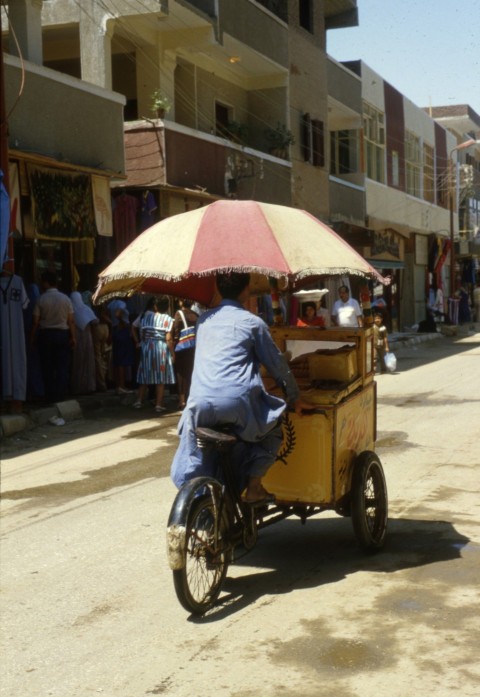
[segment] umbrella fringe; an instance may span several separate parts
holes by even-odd
[[[160,273],[145,271],[139,272],[138,275],[131,271],[107,275],[102,277],[98,285],[98,289],[114,281],[125,280],[138,279],[139,285],[145,280],[149,278],[155,278],[169,282],[174,281],[179,282],[188,278],[197,277],[205,277],[219,273],[229,273],[233,272],[244,273],[253,273],[279,279],[288,277],[284,272],[279,272],[267,267],[258,267],[248,266],[242,267],[237,266],[233,267],[227,267],[220,269],[211,269],[179,275]],[[329,276],[333,275],[338,276],[345,275],[368,276],[382,276],[374,270],[367,273],[361,270],[352,269],[351,267],[338,267],[336,268],[317,268],[305,269],[295,274],[288,275],[291,279],[296,280],[302,279],[308,276]]]
[[[175,281],[179,282],[188,278],[197,277],[206,277],[218,272],[218,268],[195,273],[184,274],[180,276],[171,274],[148,272],[144,271],[135,276],[132,271],[106,275],[100,278],[92,298],[94,303],[106,301],[121,296],[130,296],[139,291],[142,285],[146,280],[154,278],[168,282]],[[352,275],[366,278],[375,277],[383,283],[388,285],[389,279],[384,278],[373,267],[371,273],[346,267],[331,268],[304,269],[296,274],[290,275],[290,281],[295,282],[311,276],[339,276]],[[288,277],[283,273],[267,268],[247,266],[243,267],[222,268],[221,271],[227,273],[234,271],[248,273],[252,273],[278,279],[284,279],[284,289],[288,284]],[[112,282],[125,280],[132,282],[132,275],[135,281],[128,289],[118,289],[102,292]]]

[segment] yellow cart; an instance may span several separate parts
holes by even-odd
[[[211,447],[218,451],[222,473],[220,478],[199,477],[186,483],[178,493],[171,511],[167,529],[168,556],[178,598],[184,607],[195,614],[203,614],[215,603],[230,563],[239,549],[244,553],[255,545],[259,529],[290,516],[297,516],[304,520],[324,510],[332,510],[343,516],[351,516],[355,534],[360,545],[367,552],[377,551],[383,546],[386,534],[388,510],[387,491],[382,465],[374,450],[376,437],[376,387],[373,368],[373,332],[371,328],[325,329],[310,327],[273,327],[271,331],[275,342],[286,355],[304,398],[317,406],[315,410],[299,416],[292,412],[286,414],[283,424],[283,440],[277,461],[269,470],[263,480],[266,488],[275,495],[275,503],[256,508],[242,501],[236,484],[229,456],[230,449],[238,442],[235,436],[221,431],[197,428],[197,441],[201,447]],[[266,374],[263,379],[267,390],[277,394],[278,387]]]

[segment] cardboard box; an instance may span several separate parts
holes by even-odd
[[[308,355],[309,375],[310,380],[336,380],[340,382],[351,382],[358,374],[357,358],[355,349],[350,348],[340,349],[322,349]]]

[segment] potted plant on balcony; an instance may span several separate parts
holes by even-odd
[[[248,126],[239,122],[235,121],[231,121],[226,125],[225,130],[226,137],[235,142],[240,144],[244,144],[248,134]]]
[[[168,96],[163,93],[159,88],[154,90],[151,96],[151,111],[159,118],[164,118],[165,114],[170,110],[172,105],[170,100]]]
[[[289,145],[294,144],[295,140],[291,131],[283,124],[277,123],[276,128],[267,128],[264,133],[269,146],[269,150],[270,154],[283,159],[287,159]]]

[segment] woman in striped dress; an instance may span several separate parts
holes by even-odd
[[[147,304],[145,312],[136,319],[132,326],[134,337],[137,345],[140,349],[140,358],[137,375],[137,380],[139,387],[133,407],[140,408],[145,397],[149,385],[155,385],[156,391],[155,410],[158,414],[164,411],[163,402],[165,384],[175,384],[174,362],[173,364],[174,349],[172,335],[173,319],[167,313],[169,305],[168,297],[164,296],[160,298],[151,298]]]

